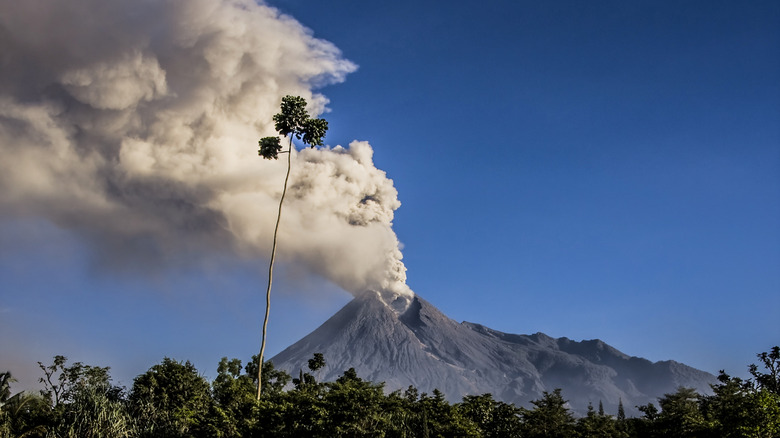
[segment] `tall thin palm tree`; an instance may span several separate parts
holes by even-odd
[[[264,137],[259,142],[259,155],[266,159],[278,159],[278,153],[287,153],[287,169],[278,209],[277,218],[274,230],[266,294],[266,307],[264,320],[262,328],[262,338],[258,364],[257,389],[257,397],[259,401],[262,390],[262,370],[266,341],[267,327],[270,311],[270,302],[274,263],[276,254],[278,232],[280,223],[283,204],[287,189],[291,167],[291,159],[293,144],[293,137],[312,147],[323,145],[322,140],[329,126],[326,120],[310,118],[306,108],[306,101],[302,97],[288,95],[283,98],[281,104],[281,112],[273,116],[276,131],[283,137],[289,137],[288,147],[286,151],[281,151],[282,147],[278,137]]]

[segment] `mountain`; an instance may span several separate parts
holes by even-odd
[[[437,387],[452,402],[460,401],[464,395],[491,393],[496,399],[524,406],[541,397],[542,392],[560,388],[574,413],[584,414],[590,402],[596,407],[601,400],[607,413],[616,414],[620,399],[628,415],[638,414],[635,406],[657,401],[663,394],[673,392],[680,386],[691,387],[706,394],[716,379],[713,375],[674,361],[654,362],[625,354],[599,340],[573,341],[567,338],[553,338],[541,333],[530,335],[507,334],[478,324],[453,321],[417,295],[404,312],[398,313],[386,305],[377,294],[367,293],[354,299],[318,328],[271,359],[276,367],[297,375],[314,353],[323,353],[327,365],[316,376],[323,381],[334,380],[352,366],[363,379],[384,383],[387,390],[405,389],[410,385],[430,394]]]

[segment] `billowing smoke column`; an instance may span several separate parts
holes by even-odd
[[[284,94],[304,96],[313,115],[323,112],[328,101],[312,89],[342,80],[356,68],[330,43],[316,39],[299,23],[268,6],[249,0],[72,0],[37,0],[0,2],[0,219],[40,216],[89,240],[103,264],[157,267],[181,262],[194,254],[225,253],[254,258],[267,257],[285,169],[283,161],[266,161],[257,156],[257,139],[274,133],[272,119]],[[373,165],[371,147],[362,141],[348,146],[294,152],[290,190],[284,207],[279,258],[300,264],[355,294],[369,290],[381,293],[387,303],[403,303],[413,294],[405,284],[405,270],[392,224],[394,210],[400,206],[392,181]]]

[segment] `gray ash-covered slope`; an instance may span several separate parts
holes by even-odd
[[[463,396],[490,393],[497,399],[523,406],[540,397],[543,392],[561,388],[573,411],[580,414],[585,412],[589,402],[596,406],[601,401],[608,413],[615,413],[620,399],[629,415],[636,413],[635,406],[654,402],[665,393],[674,392],[679,386],[692,387],[701,392],[708,392],[715,379],[713,375],[673,361],[651,362],[645,359],[626,355],[599,340],[577,342],[564,338],[555,339],[540,333],[529,335],[508,334],[468,322],[458,323],[447,317],[431,304],[416,296],[407,310],[399,315],[385,305],[375,294],[368,293],[354,299],[317,329],[271,359],[275,366],[296,376],[315,352],[323,353],[327,366],[317,374],[322,381],[334,380],[352,366],[363,379],[385,383],[387,390],[404,389],[411,385],[428,394],[438,387],[450,401],[459,401]]]

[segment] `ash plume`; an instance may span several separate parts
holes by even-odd
[[[342,57],[336,46],[313,37],[309,29],[265,4],[246,0],[78,0],[72,1],[32,0],[0,3],[0,167],[0,220],[39,217],[72,231],[90,243],[99,262],[107,268],[157,269],[217,252],[251,258],[267,258],[285,165],[257,158],[257,139],[274,133],[272,118],[285,94],[304,96],[313,115],[326,111],[327,98],[313,90],[342,80],[357,67]],[[386,300],[413,295],[405,283],[405,270],[392,224],[394,210],[400,206],[392,181],[373,164],[371,146],[363,141],[348,145],[294,152],[289,196],[285,203],[280,234],[279,258],[302,265],[356,295],[369,290],[380,293]]]

